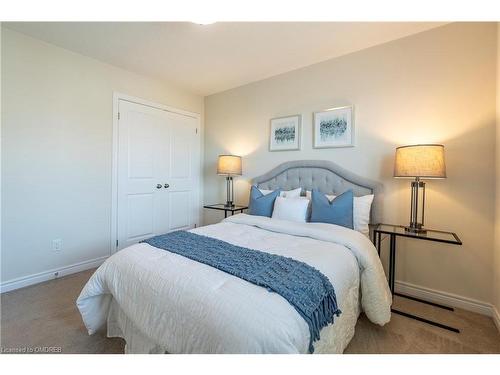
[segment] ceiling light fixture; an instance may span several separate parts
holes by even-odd
[[[216,21],[200,20],[196,20],[198,21],[190,21],[193,23],[199,25],[208,25],[216,23]]]

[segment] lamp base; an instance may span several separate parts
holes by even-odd
[[[405,231],[408,232],[418,234],[424,234],[428,231],[425,229],[421,226],[417,227],[409,226],[405,226]]]
[[[226,209],[233,209],[235,205],[234,204],[234,196],[233,177],[229,175],[226,178],[226,182],[227,196],[225,206]]]
[[[410,220],[409,225],[405,227],[405,232],[416,234],[423,234],[427,231],[423,228],[424,222],[425,196],[425,184],[422,180],[421,182],[419,177],[416,177],[414,181],[411,182],[411,199]],[[422,198],[421,221],[419,221],[419,190],[422,189]]]

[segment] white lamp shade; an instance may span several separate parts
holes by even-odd
[[[396,149],[394,169],[394,177],[408,177],[431,178],[446,178],[446,171],[444,153],[444,146],[437,144],[423,144],[421,145],[417,145],[403,146]]]
[[[230,155],[219,155],[218,159],[217,170],[217,174],[222,175],[234,176],[235,175],[242,175],[242,165],[240,156]]]

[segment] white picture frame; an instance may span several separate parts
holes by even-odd
[[[354,147],[355,134],[354,129],[354,109],[352,105],[350,106],[346,106],[327,109],[322,111],[314,112],[313,121],[313,147],[318,149],[323,148]]]
[[[300,150],[301,146],[301,129],[302,115],[293,115],[270,119],[270,130],[269,151],[285,151]]]

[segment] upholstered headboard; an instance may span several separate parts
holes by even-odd
[[[357,175],[339,166],[332,162],[323,160],[300,160],[298,161],[292,161],[281,164],[265,174],[257,177],[252,180],[252,184],[260,188],[272,190],[279,188],[286,190],[296,189],[300,186],[303,190],[303,195],[305,190],[317,189],[326,194],[333,194],[338,195],[347,190],[352,189],[355,196],[361,196],[369,194],[374,194],[374,200],[372,204],[371,215],[371,224],[376,224],[382,222],[382,201],[383,185],[377,182]]]

